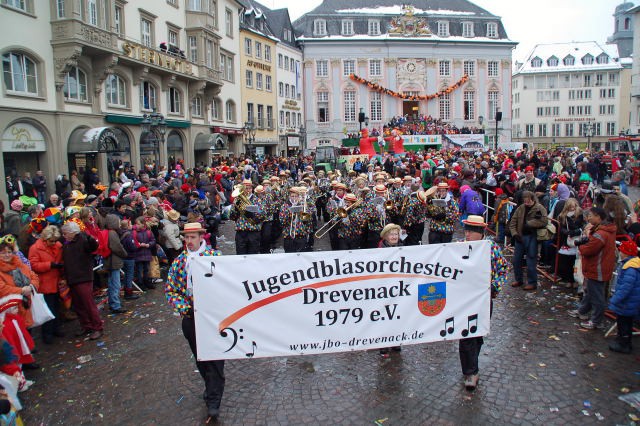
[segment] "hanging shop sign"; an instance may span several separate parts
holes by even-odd
[[[185,59],[177,57],[151,49],[145,46],[136,44],[129,42],[123,42],[122,49],[127,57],[146,63],[158,66],[173,71],[188,75],[194,75],[192,64]]]
[[[12,125],[7,128],[2,135],[2,152],[41,152],[46,151],[46,144],[45,139],[41,131],[34,126],[28,123],[19,122]]]

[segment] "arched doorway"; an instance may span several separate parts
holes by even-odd
[[[44,163],[44,157],[47,147],[47,142],[43,132],[40,128],[28,122],[18,121],[8,126],[2,134],[1,144],[4,166],[4,170],[5,176],[9,176],[15,178],[19,176],[23,176],[25,172],[29,172],[33,176],[37,170],[41,170]]]
[[[76,128],[70,135],[67,148],[70,172],[75,169],[81,176],[87,169],[97,168],[102,176],[108,176],[110,183],[115,179],[115,173],[121,164],[126,167],[131,163],[130,142],[128,134],[123,130],[117,127],[108,127],[88,128]]]
[[[171,170],[173,170],[177,161],[184,161],[184,144],[182,136],[179,131],[173,130],[169,133],[167,140],[167,152],[169,165]]]

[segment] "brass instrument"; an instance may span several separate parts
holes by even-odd
[[[384,202],[384,206],[386,211],[390,211],[394,209],[395,205],[394,201],[390,199],[389,199]]]
[[[253,219],[245,216],[247,207],[252,205],[248,195],[244,192],[244,187],[241,183],[235,186],[233,191],[231,195],[234,199],[234,204],[236,208],[240,213],[242,215],[246,217],[249,222],[253,223]]]
[[[312,218],[312,214],[308,212],[307,211],[307,200],[308,194],[306,191],[302,201],[302,210],[299,214],[299,219],[304,222],[309,222]]]
[[[335,227],[342,221],[340,220],[347,218],[350,210],[361,204],[364,200],[359,199],[346,208],[340,207],[336,209],[336,214],[326,223],[319,229],[315,232],[314,237],[319,239],[322,238]]]

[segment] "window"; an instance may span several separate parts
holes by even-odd
[[[213,120],[217,120],[217,121],[221,120],[221,100],[218,98],[214,98],[211,105],[211,115]]]
[[[451,64],[449,60],[443,60],[439,61],[439,76],[442,77],[447,77],[451,75]]]
[[[488,23],[487,26],[487,34],[486,36],[490,38],[497,38],[498,36],[498,27],[497,23]]]
[[[156,89],[149,81],[144,81],[140,86],[140,106],[142,110],[152,110],[157,107],[156,100]]]
[[[608,89],[607,92],[608,98],[615,98],[615,89]]]
[[[329,110],[329,92],[317,92],[317,113],[318,111],[317,120],[318,123],[329,123],[330,119]]]
[[[563,60],[563,64],[566,66],[573,66],[575,63],[575,58],[571,55],[567,55]]]
[[[464,120],[475,120],[475,91],[464,91],[463,97],[464,99]]]
[[[346,60],[343,60],[343,74],[344,76],[348,76],[355,73],[355,60],[352,59],[348,60],[344,59]]]
[[[25,55],[18,53],[11,52],[3,55],[3,71],[6,90],[16,93],[38,95],[37,74],[36,63]]]
[[[114,26],[115,32],[119,35],[123,35],[124,24],[123,19],[124,15],[123,14],[123,7],[120,5],[116,5],[114,11]]]
[[[574,136],[574,124],[572,123],[566,123],[565,126],[565,136],[567,137]]]
[[[585,87],[589,87],[591,86],[592,78],[591,79],[592,75],[590,74],[585,74],[583,77],[583,86]]]
[[[214,60],[214,50],[213,41],[209,39],[205,39],[205,65],[209,68],[213,68]]]
[[[373,60],[369,60],[369,76],[372,77],[380,76],[382,75],[381,66],[381,60],[376,59],[376,60],[371,59]]]
[[[327,34],[326,27],[326,21],[323,19],[318,19],[314,21],[313,32],[313,34],[317,36],[323,36]]]
[[[191,116],[196,117],[201,117],[202,115],[202,100],[200,97],[196,96],[191,101]]]
[[[437,35],[440,37],[448,37],[449,35],[449,22],[447,21],[438,21],[437,24]]]
[[[291,127],[291,114],[288,110],[285,114],[285,123],[286,127]]]
[[[284,69],[287,71],[289,71],[289,58],[288,56],[284,56]]]
[[[245,46],[245,53],[247,56],[251,56],[252,54],[252,40],[248,38],[245,38],[244,42]]]
[[[377,92],[370,92],[370,110],[369,115],[372,122],[378,122],[382,121],[382,97],[381,93]]]
[[[538,127],[538,136],[541,137],[546,137],[547,135],[547,124],[539,124]]]
[[[198,63],[198,54],[197,37],[195,36],[189,36],[188,39],[188,44],[189,60],[194,63]]]
[[[607,122],[606,125],[606,133],[608,136],[612,136],[616,135],[616,123],[614,122]]]
[[[261,43],[257,41],[255,43],[255,58],[260,59],[262,58],[262,43]]]
[[[341,25],[342,23],[342,35],[348,35],[346,36],[352,35],[354,34],[353,27],[353,20],[347,19],[343,20],[342,19]]]
[[[259,90],[263,90],[263,74],[261,73],[256,73],[256,89]]]
[[[592,97],[592,93],[591,89],[588,89],[584,90],[584,98],[587,99],[591,99]]]
[[[559,137],[560,135],[560,129],[561,125],[557,123],[555,123],[551,125],[551,136],[554,137]]]
[[[599,73],[597,74],[596,75],[596,79],[595,86],[601,86],[603,85],[604,75],[605,74]]]
[[[615,113],[615,105],[608,105],[607,108],[607,114],[610,115],[614,115]]]
[[[609,62],[609,56],[603,53],[599,55],[596,60],[598,64],[608,64]]]
[[[231,10],[227,9],[225,9],[225,31],[227,36],[229,37],[233,37],[233,14]]]
[[[174,29],[170,28],[168,30],[168,41],[169,45],[179,47],[178,31]]]
[[[247,103],[247,121],[250,123],[255,123],[254,118],[254,104],[252,103]]]
[[[570,116],[576,115],[576,107],[574,106],[569,106],[568,113],[569,117]]]
[[[582,58],[582,64],[586,65],[590,65],[593,64],[594,59],[592,55],[588,54]]]
[[[63,88],[64,98],[67,100],[71,100],[85,102],[88,100],[87,93],[87,82],[86,75],[83,71],[76,67],[72,67],[66,75]]]
[[[617,85],[618,81],[618,74],[616,73],[609,73],[608,76],[609,85]]]
[[[544,115],[544,108],[542,107],[537,107],[536,114],[539,118],[540,117]]]
[[[553,67],[558,66],[559,62],[558,58],[554,56],[551,56],[547,61],[547,65]]]
[[[283,37],[285,41],[292,41],[292,31],[288,28],[284,28]]]
[[[284,127],[284,123],[285,123],[284,119],[285,115],[284,116],[284,111],[281,110],[279,114],[279,123],[281,127]]]
[[[473,23],[471,22],[462,22],[462,36],[465,37],[474,37],[474,32]]]
[[[97,0],[87,0],[87,19],[89,24],[95,26],[99,25],[98,24],[98,11]]]
[[[272,78],[270,75],[266,75],[265,78],[265,90],[269,92],[273,91],[272,90]]]
[[[297,94],[296,93],[296,87],[293,83],[291,86],[291,98],[294,99],[295,99]]]
[[[113,106],[126,107],[126,88],[124,80],[117,75],[112,74],[107,77],[105,85],[106,86],[105,95],[107,104]]]
[[[319,77],[327,77],[328,75],[328,61],[326,60],[316,60],[316,76]]]
[[[152,32],[152,21],[142,18],[141,21],[141,38],[142,44],[148,47],[153,47]]]
[[[371,35],[380,35],[380,21],[378,20],[369,20],[368,23],[368,34]]]
[[[535,68],[543,66],[542,65],[542,60],[538,57],[536,57],[531,60],[531,67]]]
[[[253,72],[250,70],[246,70],[246,75],[245,73],[246,79],[246,87],[250,88],[253,87]]]
[[[526,137],[533,137],[534,135],[534,125],[532,124],[527,124],[525,127],[525,133]]]
[[[273,106],[267,106],[267,115],[266,119],[267,119],[266,125],[268,129],[272,129],[274,128],[273,117]]]
[[[170,88],[169,91],[168,102],[169,100],[169,107],[168,109],[169,113],[177,114],[181,114],[181,96],[179,91],[175,88]]]
[[[230,101],[227,101],[225,106],[226,112],[226,121],[229,122],[235,122],[235,104],[233,101],[229,100]]]
[[[264,48],[264,60],[267,62],[271,62],[271,46],[265,45]]]
[[[487,69],[488,77],[490,77],[497,78],[499,74],[499,62],[497,61],[488,61],[487,64]]]
[[[226,75],[226,79],[231,82],[234,82],[235,80],[234,64],[234,60],[233,56],[228,55],[226,61],[226,73],[224,69],[223,71],[223,75]]]
[[[487,98],[488,102],[488,112],[489,118],[490,120],[494,120],[498,109],[499,95],[498,91],[489,91],[488,94]]]
[[[295,72],[295,60],[292,58],[291,57],[289,61],[290,65],[289,67],[291,72]]]
[[[260,104],[258,105],[257,106],[257,127],[259,128],[263,128],[265,127],[264,118],[264,106]]]
[[[187,0],[187,10],[194,11],[204,11],[203,9],[202,0]]]
[[[290,86],[289,84],[285,84],[285,98],[289,98],[290,96]]]
[[[343,122],[356,122],[356,91],[343,91],[344,109],[344,115]]]
[[[64,0],[57,0],[56,3],[56,7],[57,17],[60,18],[64,18],[65,16]]]
[[[442,95],[441,95],[439,99],[439,109],[440,119],[443,120],[449,120],[450,118],[450,94],[446,93]]]
[[[283,68],[283,56],[282,54],[278,54],[278,68]]]
[[[279,82],[279,89],[278,93],[279,97],[284,97],[284,84],[283,82]]]
[[[468,76],[471,77],[475,76],[475,61],[471,60],[468,60],[463,62],[463,73]]]
[[[30,12],[27,8],[28,4],[28,0],[3,0],[2,3],[4,5],[17,9],[27,12]]]

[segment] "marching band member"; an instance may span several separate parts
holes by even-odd
[[[425,228],[427,193],[417,190],[421,187],[416,184],[412,187],[412,192],[404,202],[402,212],[399,219],[403,220],[402,227],[407,231],[407,237],[404,241],[404,246],[415,245],[420,245]]]
[[[337,227],[338,244],[339,250],[349,250],[361,248],[362,241],[366,223],[365,213],[362,207],[362,200],[358,199],[354,193],[345,194],[345,203],[348,214],[347,218],[342,219],[340,224]]]
[[[273,221],[274,214],[276,213],[274,204],[269,193],[267,193],[266,188],[262,185],[258,185],[253,192],[264,208],[264,214],[265,218],[262,224],[260,232],[260,253],[270,253],[272,239]]]
[[[454,225],[458,219],[459,215],[459,209],[457,203],[449,191],[449,185],[445,182],[441,182],[435,187],[431,187],[436,189],[433,199],[429,200],[427,204],[427,215],[430,219],[429,236],[429,244],[450,243],[454,232]],[[434,199],[443,201],[434,203]]]
[[[316,212],[318,219],[322,217],[325,224],[330,218],[329,212],[327,210],[327,204],[331,187],[330,181],[325,175],[324,170],[319,170],[318,173],[317,186],[318,194],[316,200]]]
[[[245,179],[242,183],[242,194],[250,204],[256,206],[256,212],[247,211],[245,206],[241,206],[238,199],[234,200],[230,213],[230,219],[236,222],[235,228],[236,232],[235,240],[236,246],[236,254],[258,254],[260,250],[260,241],[262,222],[265,217],[262,203],[260,201],[253,192],[253,185],[251,180]]]
[[[283,229],[283,239],[284,249],[286,253],[305,251],[308,242],[308,238],[312,231],[312,221],[301,217],[303,210],[299,187],[291,187],[289,190],[289,199],[281,207],[279,213],[279,219]]]
[[[374,189],[375,191],[375,196],[366,203],[365,210],[365,216],[367,220],[367,233],[366,248],[376,248],[380,239],[380,233],[385,226],[389,221],[387,217],[387,211],[385,208],[385,201],[387,201],[387,188],[383,185],[376,185]]]
[[[402,190],[405,196],[407,196],[411,194],[412,190],[411,188],[413,183],[413,179],[411,176],[407,175],[403,177],[402,182]]]
[[[307,243],[305,247],[305,251],[313,251],[314,240],[313,233],[317,226],[318,219],[316,213],[316,200],[318,196],[316,189],[313,185],[308,183],[312,180],[306,178],[298,185],[301,202],[305,215],[311,223],[311,231],[307,238]]]
[[[333,185],[334,189],[334,194],[329,200],[327,205],[327,209],[330,215],[334,216],[337,208],[345,208],[345,202],[344,198],[346,193],[347,188],[345,184],[341,183],[337,183]],[[334,250],[338,250],[337,231],[334,227],[329,233],[331,249]]]

